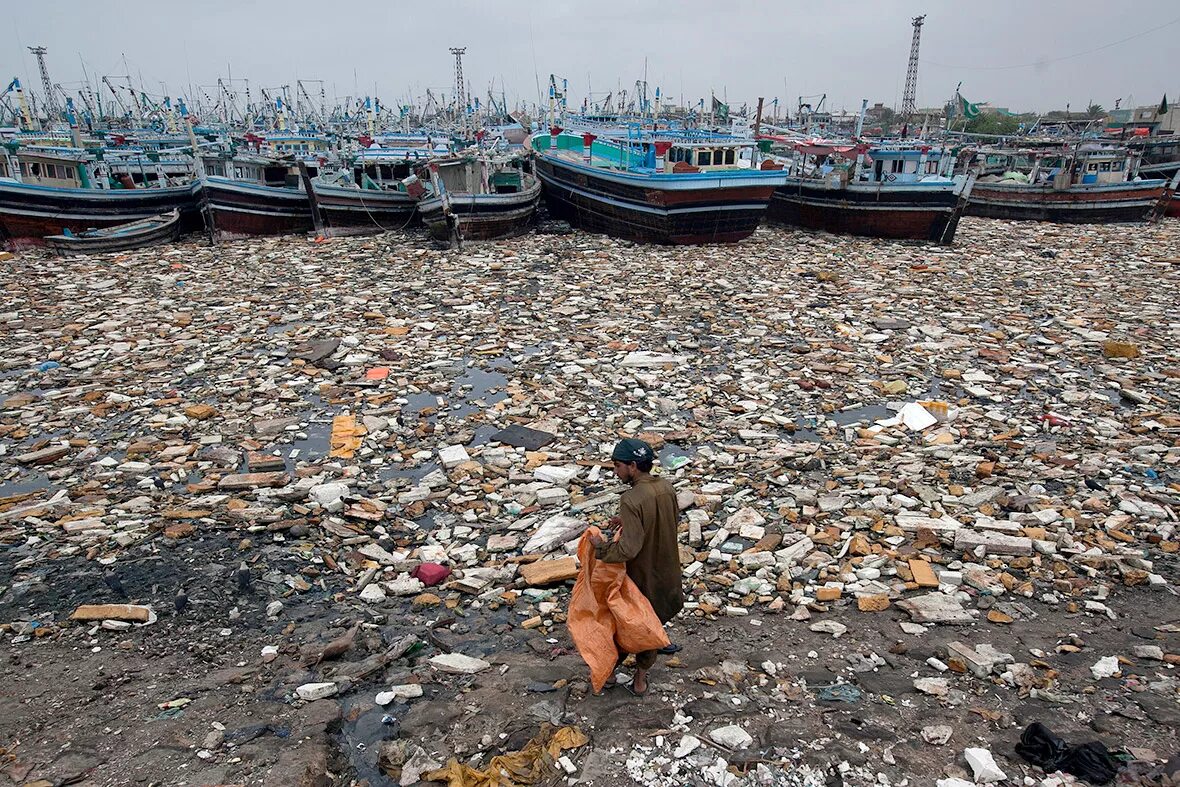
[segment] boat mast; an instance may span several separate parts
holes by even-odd
[[[854,138],[859,139],[862,135],[864,122],[866,114],[868,101],[867,99],[862,99],[862,103],[855,130]]]

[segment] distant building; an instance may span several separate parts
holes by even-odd
[[[977,104],[982,114],[993,114],[1012,115],[1008,107],[1001,107],[992,105],[989,101]]]
[[[1151,135],[1171,135],[1180,133],[1180,106],[1170,106],[1166,113],[1158,114],[1158,105],[1136,107],[1132,109],[1121,109],[1110,112],[1108,116],[1108,128],[1146,129]]]
[[[1157,134],[1175,134],[1180,132],[1180,107],[1173,105],[1163,115],[1157,114],[1159,106],[1143,107],[1137,107],[1134,111],[1134,122],[1137,126],[1144,121],[1153,124],[1152,133]]]
[[[915,114],[919,116],[942,117],[946,114],[946,105],[941,105],[939,106],[935,106],[919,108],[915,109]]]

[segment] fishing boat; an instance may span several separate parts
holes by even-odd
[[[216,232],[221,238],[300,233],[310,232],[314,226],[311,203],[297,170],[297,161],[290,157],[276,158],[245,153],[219,162],[206,159],[206,170],[209,174],[205,180],[205,195]]]
[[[109,227],[145,219],[174,210],[179,212],[181,229],[193,229],[201,225],[197,197],[199,181],[166,177],[137,179],[129,170],[116,174],[109,163],[92,152],[71,148],[21,148],[0,151],[0,232],[17,245],[40,245],[45,237],[60,234],[67,230],[78,233],[91,229]]]
[[[550,212],[583,229],[644,243],[687,244],[736,242],[752,234],[763,217],[775,188],[787,182],[783,170],[755,170],[751,163],[752,140],[700,133],[644,135],[634,139],[598,139],[592,134],[570,135],[555,126],[549,135],[533,135],[530,146],[536,155],[536,168]]]
[[[982,176],[975,183],[966,209],[967,215],[1016,220],[1033,220],[1072,223],[1110,223],[1143,221],[1154,211],[1164,195],[1167,181],[1160,179],[1141,179],[1137,176],[1138,156],[1124,148],[1113,148],[1101,145],[1057,145],[1053,147],[1007,152],[1009,166],[1003,174]]]
[[[1127,143],[1129,148],[1137,153],[1141,158],[1138,173],[1141,177],[1170,179],[1180,168],[1180,139],[1172,135],[1151,137],[1134,140]]]
[[[786,183],[775,190],[766,216],[770,222],[842,234],[951,243],[971,189],[973,175],[953,175],[956,157],[942,147],[907,144],[845,144],[766,137],[781,147],[785,144],[790,156],[776,155],[771,159],[781,164],[790,173]]]
[[[156,245],[176,240],[180,232],[180,210],[174,209],[167,213],[136,221],[100,229],[92,229],[77,233],[67,230],[58,235],[48,236],[44,239],[47,245],[60,254],[94,254],[106,252],[124,251]]]
[[[400,230],[414,223],[418,200],[425,192],[412,171],[436,156],[446,156],[450,149],[440,143],[429,142],[424,136],[419,140],[405,136],[396,146],[375,145],[363,150],[341,170],[322,174],[311,180],[311,186],[320,212],[327,227],[327,234],[338,235]]]
[[[534,174],[526,170],[526,162],[520,156],[498,157],[487,155],[476,155],[433,161],[427,167],[431,192],[419,202],[418,209],[422,220],[436,240],[450,242],[456,233],[461,240],[492,240],[512,237],[525,233],[531,227],[541,192],[541,183]]]

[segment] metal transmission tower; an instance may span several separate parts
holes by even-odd
[[[54,87],[49,75],[45,58],[47,50],[44,46],[28,47],[29,51],[36,56],[38,62],[39,70],[45,96],[43,103],[49,119],[53,119],[58,111]]]
[[[913,34],[904,90],[902,111],[903,123],[908,125],[910,118],[916,111],[916,94],[919,60],[919,52],[921,29],[925,15],[912,18]]]
[[[467,134],[466,97],[465,84],[463,73],[462,60],[462,56],[465,52],[465,47],[461,48],[450,48],[450,52],[455,56],[455,100],[457,104],[461,126],[465,138]]]

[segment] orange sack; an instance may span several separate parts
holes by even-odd
[[[575,645],[590,669],[592,688],[598,693],[616,668],[619,651],[634,653],[664,648],[670,641],[659,619],[648,600],[626,573],[626,564],[598,562],[590,535],[601,535],[598,527],[589,527],[583,534],[578,547],[580,567],[569,605],[567,625]]]

